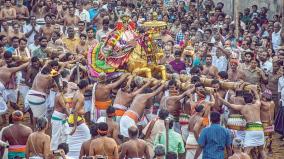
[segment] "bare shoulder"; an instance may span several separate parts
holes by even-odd
[[[139,139],[138,138],[139,143],[147,145],[145,140]]]

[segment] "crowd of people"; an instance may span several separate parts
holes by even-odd
[[[268,9],[254,5],[239,12],[238,20],[223,11],[225,4],[221,2],[215,3],[211,0],[188,0],[28,0],[1,0],[0,20],[1,24],[0,41],[0,111],[2,125],[1,136],[1,158],[16,159],[21,158],[42,159],[54,158],[87,159],[119,158],[196,159],[218,159],[225,158],[234,159],[265,158],[272,155],[272,137],[275,131],[281,135],[280,141],[284,141],[284,32],[282,30],[284,20],[280,14],[275,13],[272,18],[267,17]],[[141,30],[143,23],[149,21],[163,21],[167,23],[166,27],[162,28],[157,39],[164,54],[158,62],[159,65],[164,65],[167,72],[167,81],[139,77],[130,73],[123,73],[119,76],[108,76],[104,73],[100,73],[98,78],[92,77],[88,71],[87,54],[90,47],[97,43],[105,41],[108,36],[116,27],[117,22],[127,14],[137,26],[137,33]],[[30,122],[23,122],[29,116]]]

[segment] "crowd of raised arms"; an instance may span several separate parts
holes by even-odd
[[[284,22],[281,13],[273,13],[266,7],[261,7],[256,4],[232,13],[224,13],[225,3],[211,0],[0,0],[0,116],[1,127],[0,140],[0,156],[4,159],[122,159],[126,158],[167,159],[265,159],[273,156],[272,143],[278,139],[279,147],[284,146],[284,32],[282,29]],[[129,71],[130,65],[123,60],[123,72],[113,71],[113,75],[106,71],[119,62],[110,63],[112,56],[119,60],[122,55],[120,50],[126,45],[142,54],[142,48],[146,48],[146,52],[158,47],[163,53],[152,68],[153,61],[149,60],[146,69],[151,70],[165,68],[165,73],[153,73],[152,78]],[[144,27],[146,22],[153,24],[163,24],[167,24],[156,31],[155,41],[144,46],[140,37],[145,37],[151,30]],[[125,38],[126,42],[120,40],[121,47],[105,47],[118,41],[111,41],[111,36],[118,30],[120,38]],[[134,57],[134,52],[123,56],[128,60]],[[97,50],[101,50],[98,56],[91,54]],[[92,73],[95,68],[97,72],[96,76]],[[132,42],[129,35],[134,35]],[[141,49],[134,49],[138,44]],[[88,59],[95,59],[94,64]],[[106,70],[98,71],[98,67]],[[124,26],[119,26],[122,20]],[[128,33],[122,36],[124,31]]]

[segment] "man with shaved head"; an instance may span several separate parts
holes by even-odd
[[[133,126],[131,126],[128,130],[129,137],[129,141],[126,142],[121,145],[121,152],[119,156],[120,159],[127,158],[143,158],[150,159],[150,154],[148,148],[148,147],[145,141],[141,139],[138,139],[138,132],[139,132],[137,127]]]
[[[32,130],[30,127],[26,126],[21,123],[23,120],[24,116],[22,112],[18,110],[17,110],[12,113],[12,118],[13,124],[5,128],[4,128],[1,140],[5,142],[7,141],[9,144],[8,154],[8,158],[25,158],[26,144],[29,136],[32,132]],[[3,154],[4,149],[1,149],[1,154]],[[3,157],[2,155],[1,158]]]

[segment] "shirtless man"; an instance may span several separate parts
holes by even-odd
[[[228,80],[232,82],[237,82],[245,79],[245,75],[242,70],[238,69],[238,60],[235,59],[231,59],[230,62],[230,67],[228,71]]]
[[[118,147],[114,139],[107,137],[108,130],[108,126],[107,123],[102,122],[98,124],[98,133],[100,137],[97,138],[92,141],[90,145],[89,156],[94,156],[97,158],[105,158],[105,157],[109,159],[117,159],[119,158],[118,151]]]
[[[187,148],[186,158],[194,158],[195,154],[196,151],[198,147],[198,143],[197,143],[201,130],[206,126],[202,124],[204,123],[203,122],[205,110],[203,105],[198,105],[195,109],[196,113],[190,117],[188,126],[189,134],[186,141],[186,150]],[[201,159],[202,157],[202,155],[198,157]]]
[[[25,99],[25,107],[27,108],[31,108],[32,112],[34,116],[34,121],[38,118],[45,116],[47,112],[47,102],[46,104],[47,98],[47,93],[49,93],[50,87],[51,89],[54,85],[54,81],[50,75],[51,69],[49,66],[44,66],[39,73],[35,76],[31,89],[29,90]]]
[[[144,140],[138,138],[138,132],[139,132],[137,127],[133,126],[128,129],[129,139],[129,140],[121,145],[121,151],[119,157],[120,159],[129,158],[141,158],[150,159],[150,155],[147,144],[146,143]]]
[[[8,22],[12,22],[11,21],[16,19],[16,9],[12,7],[11,0],[5,0],[5,6],[2,10],[1,8],[0,17],[1,22],[3,20],[4,20]]]
[[[245,52],[244,57],[244,62],[239,65],[238,68],[239,69],[242,71],[243,71],[250,68],[251,61],[253,58],[253,53],[251,52]]]
[[[36,127],[36,131],[29,135],[28,140],[26,146],[26,158],[32,157],[34,156],[38,156],[46,159],[47,158],[48,158],[51,153],[50,148],[50,136],[48,136],[45,132],[48,128],[48,121],[46,118],[42,117],[38,119],[37,118]]]
[[[129,80],[127,82],[123,82],[121,85],[121,87],[118,91],[116,95],[115,99],[113,103],[113,107],[117,110],[115,111],[116,121],[118,123],[120,123],[120,120],[123,115],[130,105],[134,97],[139,94],[146,88],[151,84],[151,80],[147,81],[142,87],[135,90],[136,91],[132,91],[133,89],[130,85],[132,81],[133,77],[132,79],[133,76],[130,76]]]
[[[86,42],[87,37],[86,34],[81,34],[79,35],[80,39],[79,45],[77,45],[75,49],[77,54],[80,54],[84,56],[85,57],[87,57],[87,54],[89,47]]]
[[[12,113],[12,118],[13,124],[4,129],[2,133],[2,141],[6,142],[7,140],[9,144],[8,154],[8,158],[13,158],[17,156],[18,157],[25,158],[25,154],[26,144],[29,136],[32,132],[32,129],[29,127],[22,124],[23,118],[24,117],[22,112],[17,110]],[[1,152],[2,155],[5,152]],[[17,131],[20,130],[22,131]],[[3,150],[5,149],[0,149]]]
[[[68,125],[66,121],[66,120],[69,115],[64,97],[64,95],[67,91],[68,83],[65,81],[63,81],[62,92],[58,91],[55,98],[54,111],[51,118],[52,132],[51,146],[51,150],[57,150],[58,145],[62,143],[66,143],[67,138],[67,134],[66,130],[68,129]]]
[[[269,90],[265,90],[262,94],[261,106],[260,111],[260,115],[261,121],[263,124],[265,136],[269,139],[267,139],[269,143],[267,143],[268,147],[268,153],[272,155],[272,134],[274,130],[273,128],[274,122],[274,116],[275,104],[272,99],[272,92]]]
[[[249,155],[243,152],[242,153],[243,142],[242,140],[238,138],[234,138],[232,144],[232,146],[234,154],[227,159],[251,159]]]
[[[31,57],[31,66],[30,64],[27,68],[26,74],[24,76],[24,83],[21,83],[22,87],[22,91],[21,89],[20,92],[21,94],[21,90],[25,95],[24,94],[25,98],[27,94],[29,89],[31,88],[34,80],[36,76],[40,70],[41,68],[41,64],[38,58],[37,57],[33,57],[32,59]],[[24,113],[29,112],[31,121],[32,126],[34,124],[33,121],[33,115],[31,109],[29,107],[25,107],[24,109]]]
[[[81,159],[84,156],[89,156],[90,146],[91,142],[98,137],[98,124],[94,123],[96,124],[92,124],[90,127],[90,129],[91,139],[88,140],[83,143],[81,147],[80,154],[79,158]]]
[[[62,10],[59,11],[57,15],[57,22],[62,25],[64,21],[64,16],[68,14],[68,6],[66,1],[62,1],[61,3],[62,3],[61,7],[62,5]]]
[[[232,104],[226,101],[221,97],[217,94],[217,96],[225,105],[234,109],[241,112],[241,113],[244,117],[245,118],[247,123],[246,128],[244,143],[245,153],[250,154],[251,149],[255,147],[257,147],[262,159],[266,159],[266,155],[263,147],[264,143],[264,134],[263,127],[261,122],[260,113],[261,103],[259,95],[256,91],[257,90],[252,90],[253,94],[249,93],[246,93],[242,96],[244,97],[245,105],[242,105]],[[254,93],[256,99],[254,103],[253,99],[253,95]]]
[[[20,26],[18,22],[13,22],[13,26],[12,27],[13,29],[9,34],[10,41],[13,37],[18,37],[20,40],[20,38],[24,38],[25,36],[25,34],[24,33],[19,30],[21,30]]]
[[[161,84],[156,90],[152,91],[153,90],[149,88],[145,88],[143,91],[143,93],[136,95],[129,109],[125,112],[120,121],[120,134],[124,136],[124,137],[128,137],[128,128],[132,126],[136,126],[136,124],[142,116],[144,112],[145,107],[150,105],[152,97],[156,96],[159,92],[163,90],[165,85],[163,84]]]
[[[213,80],[212,80],[211,84],[212,88],[214,88],[217,94],[219,94],[222,98],[226,99],[227,95],[227,91],[221,88],[221,85],[219,80],[215,79]],[[216,100],[215,104],[212,108],[212,111],[216,111],[220,113],[223,113],[223,108],[222,110],[223,103],[217,99]]]
[[[106,122],[108,125],[108,132],[107,136],[113,138],[116,142],[118,145],[120,142],[120,141],[118,137],[119,131],[119,127],[118,123],[116,123],[113,119],[114,116],[115,118],[115,108],[111,106],[106,110],[107,116],[108,117],[100,117],[97,121],[97,123],[104,122]]]
[[[90,139],[91,137],[89,129],[85,122],[84,115],[85,114],[84,107],[84,102],[85,100],[84,95],[86,91],[88,88],[89,84],[87,80],[81,80],[78,85],[79,89],[75,94],[72,101],[73,105],[71,112],[71,113],[68,118],[68,122],[71,129],[71,131],[67,138],[67,142],[69,146],[69,151],[68,156],[75,157],[73,158],[78,158],[80,154],[80,150],[82,143]]]
[[[94,35],[94,31],[92,27],[90,27],[86,29],[87,35],[87,43],[88,47],[90,47],[96,44],[97,43],[99,42],[95,39]]]
[[[165,96],[161,99],[160,106],[164,109],[168,110],[170,114],[174,115],[175,116],[179,116],[179,112],[182,108],[181,109],[181,104],[180,100],[184,98],[185,96],[189,96],[194,90],[194,87],[192,87],[183,93],[179,95],[170,91],[169,92],[169,96]],[[172,83],[171,81],[170,83]]]
[[[5,52],[4,55],[4,61],[5,59],[4,65],[0,67],[0,94],[3,98],[4,93],[6,95],[6,99],[5,97],[3,103],[7,103],[5,102],[12,100],[10,101],[16,102],[15,99],[13,99],[16,95],[15,96],[14,92],[9,92],[7,86],[7,85],[11,80],[12,77],[15,73],[24,69],[31,63],[29,62],[28,62],[16,67],[13,67],[13,65],[12,54]],[[10,105],[14,107],[14,109],[18,109],[18,107],[14,105]],[[5,104],[6,108],[8,107]],[[6,115],[2,116],[3,117]]]
[[[50,38],[51,39],[52,34],[54,31],[54,27],[51,23],[51,17],[48,13],[47,16],[46,14],[44,18],[45,22],[45,25],[40,28],[39,33],[41,36],[45,36],[49,42]]]
[[[203,84],[198,82],[198,83],[195,84],[195,89],[191,95],[189,100],[190,100],[191,114],[192,116],[195,112],[195,107],[199,105],[204,105],[205,107],[205,113],[204,118],[207,118],[207,120],[210,113],[211,107],[214,106],[215,102],[215,99],[213,95],[208,93],[205,89],[204,85]],[[208,123],[209,125],[209,121],[208,119]]]
[[[100,73],[99,82],[96,84],[95,89],[95,94],[93,94],[93,96],[95,95],[95,102],[94,104],[97,110],[97,118],[104,115],[106,110],[112,103],[111,99],[110,98],[110,94],[112,90],[113,89],[119,86],[130,74],[128,73],[123,74],[118,80],[112,83],[108,84],[106,82],[106,74],[102,73],[101,75]]]
[[[16,9],[16,13],[17,19],[18,20],[22,22],[24,22],[29,19],[29,12],[28,8],[24,5],[23,6],[23,1],[25,0],[18,0],[18,1],[17,5],[15,9]]]
[[[74,6],[70,7],[69,8],[69,14],[64,17],[64,22],[63,31],[65,34],[66,27],[73,26],[77,26],[77,25],[80,20],[80,19],[79,17],[75,15],[75,10]]]
[[[203,68],[202,75],[204,75],[208,78],[212,79],[213,78],[217,78],[218,76],[218,71],[217,66],[216,68],[213,64],[212,66],[212,57],[211,55],[207,55],[206,58],[206,63],[204,66],[203,64]]]
[[[11,30],[7,21],[5,19],[3,22],[2,20],[1,29],[0,35],[4,35],[7,37],[3,37],[3,40],[1,41],[5,46],[6,42],[5,44],[4,41],[8,42],[9,37],[10,33],[10,29]]]

